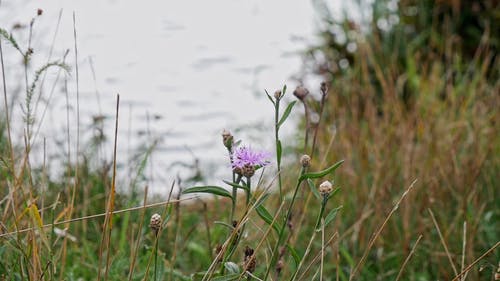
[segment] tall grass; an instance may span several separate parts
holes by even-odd
[[[498,173],[500,169],[499,92],[498,26],[491,22],[483,24],[479,38],[463,32],[469,12],[458,0],[458,7],[432,1],[400,1],[397,10],[385,1],[374,1],[372,20],[361,25],[349,20],[336,21],[318,1],[324,21],[323,43],[307,53],[310,64],[327,81],[314,89],[298,88],[293,92],[304,108],[303,120],[295,135],[304,142],[292,147],[278,132],[291,114],[299,114],[294,97],[286,94],[286,86],[268,96],[274,111],[274,132],[268,137],[274,141],[274,156],[252,150],[259,144],[248,144],[225,131],[220,145],[229,151],[227,178],[204,186],[185,186],[182,178],[173,181],[168,198],[147,198],[147,168],[158,141],[153,140],[129,168],[131,193],[120,193],[116,188],[116,148],[122,141],[118,136],[118,99],[114,127],[106,122],[98,125],[115,138],[113,159],[104,159],[94,150],[101,150],[104,138],[97,135],[87,147],[84,140],[71,140],[69,117],[67,123],[67,147],[61,148],[65,171],[60,177],[49,177],[50,160],[44,154],[42,168],[30,164],[34,146],[47,146],[29,132],[42,120],[32,108],[36,87],[42,87],[43,73],[54,67],[69,71],[65,55],[34,70],[29,59],[32,55],[6,30],[0,29],[0,49],[2,74],[21,66],[28,78],[24,103],[26,123],[12,123],[12,94],[5,85],[16,82],[3,79],[4,111],[0,119],[0,280],[246,280],[492,280],[497,269],[499,240]],[[3,55],[22,55],[23,65],[4,65]],[[12,131],[19,126],[26,132],[21,141],[12,141]],[[296,161],[285,166],[281,158],[291,150]],[[74,22],[75,45],[72,52],[76,61],[71,71],[77,68],[77,30]],[[69,114],[69,100],[79,91],[65,88]],[[479,6],[479,15],[495,19],[490,11]],[[338,42],[339,30],[345,33],[347,42]],[[407,11],[416,8],[416,15]],[[393,26],[383,25],[384,19]]]

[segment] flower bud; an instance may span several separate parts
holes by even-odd
[[[151,216],[150,223],[149,225],[152,230],[156,232],[154,233],[157,234],[161,227],[162,221],[161,216],[158,214],[156,213]]]
[[[300,161],[301,165],[305,168],[310,166],[311,157],[310,156],[305,154],[301,156]]]
[[[324,196],[326,196],[328,195],[332,192],[333,188],[332,183],[328,181],[324,181],[324,182],[320,184],[319,189],[320,194]]]
[[[232,147],[234,142],[234,138],[230,132],[226,130],[223,130],[222,134],[223,142],[224,146],[228,149],[231,150]]]
[[[299,100],[303,101],[309,93],[309,92],[305,87],[301,86],[297,86],[293,93]]]
[[[328,86],[327,86],[326,82],[321,82],[321,84],[320,89],[323,95],[326,95],[328,90]]]
[[[275,96],[276,100],[278,100],[282,97],[282,93],[281,90],[276,90],[274,93],[274,98]]]

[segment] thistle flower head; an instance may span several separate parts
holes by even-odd
[[[253,167],[254,169],[268,165],[270,162],[269,157],[270,159],[270,153],[265,151],[257,151],[245,146],[241,146],[236,148],[233,153],[233,160],[232,165],[233,169],[240,170],[244,170],[250,168],[248,167]]]

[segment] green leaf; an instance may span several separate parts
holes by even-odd
[[[284,123],[290,114],[293,107],[296,103],[298,101],[292,101],[294,102],[289,103],[282,116],[280,120],[277,125],[279,127]]]
[[[330,211],[328,215],[325,218],[324,223],[324,227],[326,227],[336,216],[339,210],[342,209],[343,206],[342,205]]]
[[[335,171],[344,161],[345,160],[342,160],[338,162],[326,169],[318,172],[307,173],[302,175],[299,179],[299,181],[302,181],[306,179],[311,179],[320,178]]]
[[[315,197],[319,200],[321,200],[321,195],[311,179],[307,179],[308,185],[311,190],[311,191]]]
[[[182,194],[201,193],[208,193],[221,196],[227,197],[233,199],[231,195],[228,191],[221,187],[217,186],[200,186],[196,187],[193,187],[186,189],[182,192]]]
[[[259,198],[259,199],[255,204],[255,208],[256,208],[264,203],[270,195],[271,194],[267,193],[263,195]],[[252,202],[255,202],[255,200],[252,200]]]
[[[210,280],[217,281],[229,281],[237,279],[241,276],[240,275],[239,273],[233,274],[235,273],[231,274],[230,274],[213,278]]]
[[[328,196],[328,200],[334,196],[340,189],[340,187],[338,187],[334,189]]]
[[[273,225],[273,218],[271,214],[269,212],[263,205],[259,205],[256,209],[257,214],[269,225],[271,226],[271,224],[273,228],[279,236],[280,229],[277,222],[275,221]]]
[[[248,192],[249,190],[250,189],[246,186],[240,185],[229,181],[223,180],[223,182],[233,187],[237,188],[242,189]]]
[[[272,97],[268,94],[267,90],[265,90],[265,92],[268,98],[272,103],[274,106],[275,104],[275,102]]]
[[[286,92],[287,88],[286,83],[283,87],[282,92],[282,96],[284,96]]]
[[[228,273],[233,274],[241,274],[239,266],[233,262],[226,262],[225,264],[224,262],[224,267],[227,269]]]
[[[298,253],[294,247],[288,244],[287,243],[287,247],[293,258],[296,266],[298,266],[301,260],[301,258]]]

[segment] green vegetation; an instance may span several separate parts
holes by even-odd
[[[228,149],[229,177],[207,186],[194,186],[178,178],[167,198],[148,198],[146,169],[157,143],[152,140],[126,168],[132,171],[127,194],[116,190],[116,159],[105,159],[98,153],[104,144],[105,137],[99,132],[89,140],[72,139],[62,146],[60,160],[65,168],[58,178],[49,177],[50,158],[38,167],[31,164],[32,147],[44,147],[43,140],[37,139],[39,95],[37,88],[47,71],[70,72],[78,80],[77,65],[70,70],[65,57],[52,61],[33,72],[29,66],[33,53],[28,45],[25,51],[9,32],[0,28],[0,47],[2,74],[11,69],[2,61],[5,54],[21,55],[25,73],[23,109],[24,124],[12,124],[12,95],[2,87],[3,109],[0,120],[0,280],[392,280],[494,280],[499,264],[500,211],[499,207],[500,136],[498,128],[500,117],[499,7],[496,1],[395,1],[376,0],[369,20],[357,22],[347,19],[335,21],[324,2],[315,1],[322,20],[322,44],[308,50],[305,71],[323,76],[326,82],[319,87],[319,99],[313,99],[314,92],[298,86],[292,94],[299,100],[287,103],[286,87],[267,95],[275,112],[274,160],[265,152],[248,149],[226,130],[220,144]],[[304,141],[292,148],[279,134],[279,129],[289,116],[298,114],[299,104],[304,107],[304,120],[297,129],[297,136]],[[25,141],[11,141],[13,126],[23,126]],[[281,161],[285,154],[297,160],[291,164]],[[106,115],[119,114],[119,98],[116,110],[109,110]],[[68,128],[79,128],[81,124],[68,124]],[[16,82],[3,79],[2,85]]]

